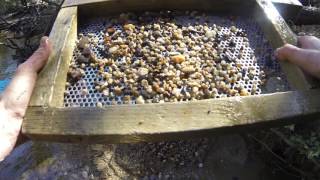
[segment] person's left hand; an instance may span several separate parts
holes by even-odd
[[[21,64],[19,66],[12,80],[1,96],[0,103],[0,161],[4,159],[13,149],[15,146],[20,133],[22,123],[34,86],[37,78],[37,74],[42,68],[46,63],[48,58],[51,51],[51,45],[49,41],[48,37],[43,37],[40,42],[40,46],[28,60]]]

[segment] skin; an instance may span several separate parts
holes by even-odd
[[[303,36],[298,38],[298,45],[301,47],[292,46],[294,45],[287,44],[282,47],[277,49],[275,52],[276,57],[280,60],[284,61],[288,61],[299,66],[300,67],[306,72],[318,78],[320,78],[320,41],[318,38],[311,36]]]
[[[40,46],[28,60],[18,66],[17,70],[11,82],[7,87],[1,96],[0,103],[0,145],[0,160],[2,160],[12,151],[16,144],[19,136],[23,119],[35,84],[37,78],[37,74],[46,63],[48,58],[51,51],[51,45],[49,41],[48,37],[43,37],[40,42]]]
[[[20,134],[22,122],[36,81],[37,74],[46,63],[51,51],[51,45],[47,37],[43,37],[41,41],[39,49],[24,63],[19,66],[11,82],[2,95],[0,102],[0,145],[0,160],[4,159],[13,149],[16,145]],[[320,40],[311,36],[299,37],[298,41],[300,48],[289,44],[277,49],[275,52],[276,57],[281,61],[288,61],[297,65],[307,72],[316,77],[320,78]]]

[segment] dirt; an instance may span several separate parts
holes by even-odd
[[[111,145],[80,145],[49,143],[29,142],[16,149],[10,157],[0,164],[0,179],[148,179],[152,180],[161,179],[222,179],[239,180],[243,179],[248,180],[281,179],[291,178],[270,168],[257,156],[256,152],[249,149],[249,145],[242,136],[238,134],[203,139],[199,139],[183,141],[152,143]]]

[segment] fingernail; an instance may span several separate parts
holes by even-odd
[[[40,46],[46,46],[48,43],[49,39],[46,37],[44,37],[41,39]]]

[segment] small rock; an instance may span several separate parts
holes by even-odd
[[[68,80],[70,83],[74,83],[81,79],[81,78],[84,74],[84,71],[82,69],[78,68],[71,68],[70,70],[69,68],[68,75]]]
[[[140,76],[144,76],[148,74],[149,70],[146,68],[141,67],[141,68],[138,69],[138,75]]]
[[[78,47],[82,49],[86,47],[89,43],[90,41],[88,37],[86,36],[84,36],[79,40]]]
[[[237,30],[238,29],[234,26],[231,26],[230,29],[231,32],[235,33]]]
[[[157,42],[159,42],[161,44],[165,44],[165,40],[162,38],[157,38]]]
[[[133,31],[135,29],[135,25],[131,24],[125,24],[124,27],[125,30],[128,30]]]
[[[136,103],[139,104],[144,104],[145,102],[144,98],[141,96],[140,96],[136,99]]]
[[[115,95],[120,96],[122,93],[122,88],[118,87],[115,87],[114,90]]]
[[[88,172],[86,171],[82,171],[81,174],[83,178],[87,179],[88,177]]]
[[[131,96],[127,95],[126,94],[123,98],[124,104],[130,104],[131,98]]]
[[[245,89],[241,89],[240,94],[240,96],[248,96],[249,94],[247,90]]]
[[[176,55],[171,57],[171,61],[172,61],[177,64],[179,64],[185,61],[185,56],[183,55]]]
[[[107,89],[103,90],[102,94],[106,97],[110,96],[109,95],[109,91],[110,90]]]
[[[182,72],[187,73],[191,73],[195,72],[195,68],[192,66],[185,66],[187,67],[183,67],[181,70]]]
[[[167,53],[171,56],[181,55],[180,54],[180,53],[175,51],[173,52],[172,52]]]
[[[81,95],[84,96],[88,95],[88,90],[89,89],[85,88],[81,90]]]
[[[210,30],[206,32],[205,35],[207,38],[215,38],[216,36],[216,31],[212,30]]]
[[[110,54],[114,54],[118,51],[119,47],[118,46],[114,46],[110,48],[109,49],[108,51]]]
[[[101,107],[103,107],[103,104],[101,102],[97,102],[96,106],[100,108]]]
[[[108,29],[106,30],[109,35],[110,33],[110,35],[114,33],[116,30],[114,27],[108,27],[110,28],[106,28]]]
[[[183,39],[183,35],[182,34],[178,32],[174,32],[173,35],[174,38],[178,40],[179,40]]]
[[[93,174],[90,174],[89,177],[90,180],[93,180],[95,178]]]
[[[198,166],[200,168],[204,167],[203,166],[203,163],[199,163]]]
[[[83,48],[82,54],[87,57],[90,57],[92,52],[91,53],[91,49],[87,46]]]
[[[161,30],[161,28],[159,24],[154,24],[153,27],[155,30]]]
[[[82,55],[78,56],[77,62],[78,61],[80,63],[85,63],[85,64],[89,63],[89,58],[86,57]]]

